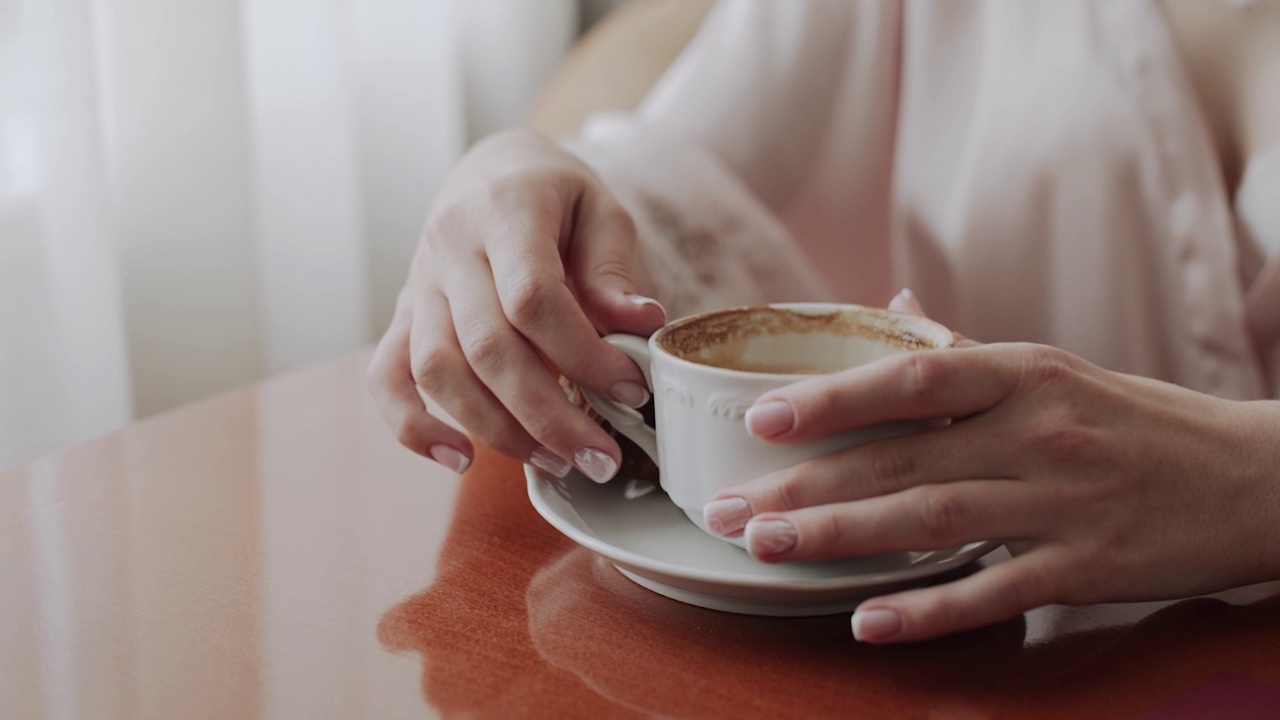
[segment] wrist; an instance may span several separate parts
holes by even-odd
[[[1243,442],[1233,473],[1247,490],[1245,507],[1258,531],[1254,535],[1257,550],[1245,549],[1253,556],[1256,573],[1254,582],[1280,580],[1280,400],[1237,402],[1237,423]]]

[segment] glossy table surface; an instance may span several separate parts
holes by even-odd
[[[462,480],[398,447],[380,421],[363,385],[364,356],[355,356],[197,404],[0,474],[0,718],[288,718],[911,717],[932,718],[1277,717],[1280,709],[1280,586],[1260,586],[1174,603],[1042,609],[1001,625],[917,645],[881,648],[854,643],[845,616],[777,620],[733,615],[682,605],[640,588],[553,530],[531,508],[518,464],[484,452]]]

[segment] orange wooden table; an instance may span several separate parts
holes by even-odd
[[[705,718],[800,717],[945,718],[1280,717],[1280,586],[1261,586],[1175,603],[1044,609],[998,626],[912,646],[878,648],[854,643],[846,616],[780,620],[737,616],[682,605],[639,588],[553,530],[531,509],[518,464],[484,453],[463,480],[395,445],[363,388],[363,355],[272,381],[137,424],[0,475],[0,718],[115,718],[676,717]]]

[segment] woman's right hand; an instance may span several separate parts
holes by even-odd
[[[500,452],[562,477],[574,466],[599,483],[612,477],[620,463],[619,447],[605,431],[567,400],[546,360],[576,385],[635,407],[647,401],[643,375],[631,360],[601,339],[600,333],[625,332],[648,336],[666,321],[662,307],[648,296],[651,290],[629,215],[587,166],[557,145],[527,130],[500,133],[476,145],[459,161],[435,199],[391,323],[376,349],[369,371],[369,384],[387,422],[403,445],[460,472],[468,466],[475,451],[467,436],[427,412],[421,393],[432,399],[471,433]]]

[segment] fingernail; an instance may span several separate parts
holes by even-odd
[[[749,408],[745,416],[745,422],[749,433],[758,438],[770,438],[791,430],[794,425],[795,419],[794,411],[790,404],[782,401],[770,401]]]
[[[793,525],[789,521],[778,519],[754,520],[747,523],[745,527],[745,541],[748,549],[753,556],[760,557],[770,557],[779,555],[789,552],[795,545],[797,541],[797,534]]]
[[[925,315],[924,310],[913,292],[908,288],[903,288],[890,302],[887,307],[889,310],[911,314],[920,315]]]
[[[609,455],[603,451],[595,448],[586,447],[574,452],[574,464],[588,477],[598,483],[603,483],[608,481],[617,473],[618,466],[615,460]]]
[[[558,478],[563,478],[569,473],[572,467],[568,462],[545,447],[539,447],[532,452],[529,458],[530,464]]]
[[[453,470],[459,474],[463,473],[469,467],[471,460],[468,456],[449,446],[442,444],[437,444],[429,447],[428,451],[430,456],[438,463]]]
[[[746,499],[739,497],[729,497],[711,501],[703,507],[704,520],[708,528],[714,533],[721,535],[727,535],[741,531],[753,515],[751,507]]]
[[[634,408],[642,407],[648,402],[649,393],[645,387],[637,383],[629,381],[620,381],[610,388],[611,397],[616,401]]]
[[[890,639],[901,631],[903,623],[898,611],[887,608],[877,608],[866,610],[857,610],[853,615],[851,621],[853,634],[856,641],[867,642],[878,642]]]
[[[643,296],[634,294],[630,294],[626,296],[630,302],[637,306],[655,306],[663,313],[664,319],[666,316],[666,310],[657,300]]]

